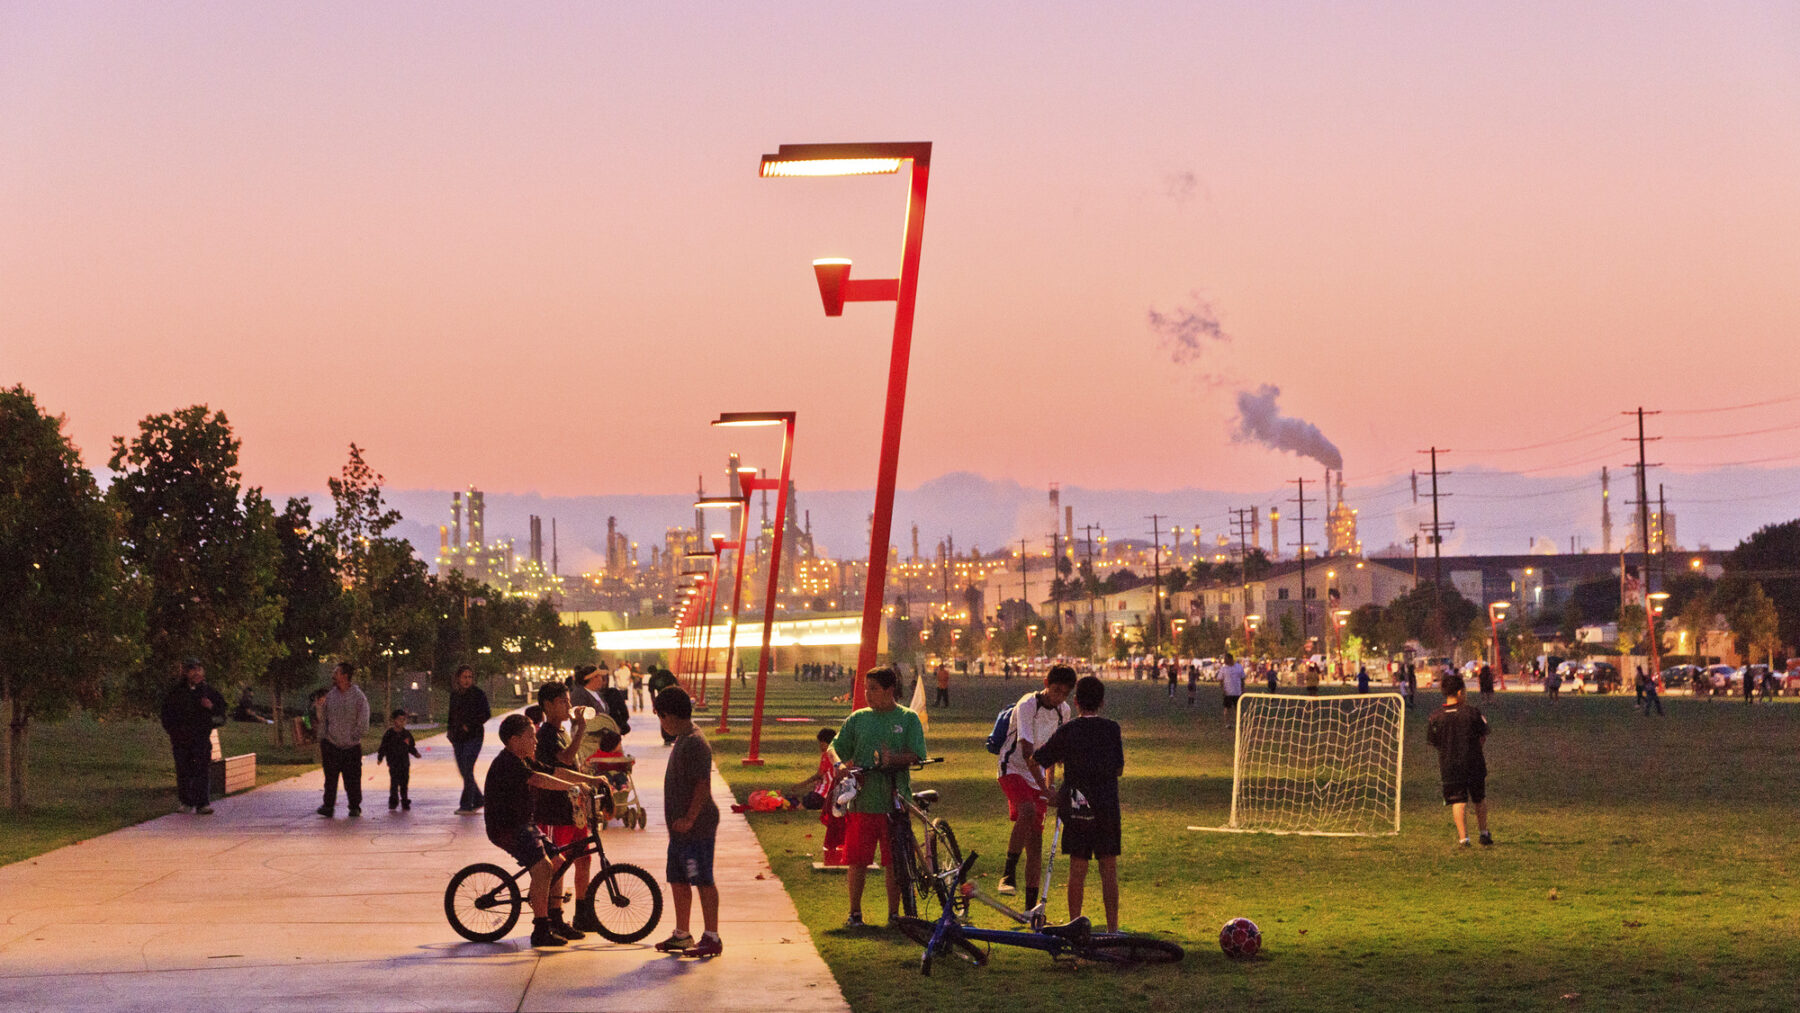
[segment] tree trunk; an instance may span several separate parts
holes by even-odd
[[[22,700],[15,696],[11,699],[12,712],[9,724],[9,795],[10,807],[15,811],[21,811],[25,808],[27,731],[29,718]]]
[[[275,744],[278,748],[284,745],[284,731],[285,715],[282,700],[282,689],[278,686],[273,689],[272,715],[274,722],[274,732]]]

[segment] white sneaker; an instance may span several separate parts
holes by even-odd
[[[1003,876],[1000,880],[995,892],[1000,895],[1013,895],[1017,893],[1013,878]]]

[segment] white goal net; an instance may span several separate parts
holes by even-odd
[[[1404,710],[1402,697],[1397,694],[1314,696],[1244,694],[1237,705],[1232,800],[1228,825],[1193,829],[1340,836],[1368,836],[1399,833]]]

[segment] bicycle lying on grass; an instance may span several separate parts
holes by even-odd
[[[600,805],[611,811],[611,796],[597,806],[595,793],[584,792],[586,824],[587,834],[554,851],[555,874],[559,875],[576,859],[589,854],[598,856],[586,898],[595,910],[601,936],[614,943],[633,943],[646,937],[659,922],[663,901],[657,881],[641,867],[626,863],[612,863],[607,859],[601,839]],[[518,922],[529,892],[520,885],[530,870],[524,867],[510,873],[497,864],[475,863],[454,874],[445,890],[444,909],[451,926],[463,937],[476,942],[494,942],[506,936]]]
[[[942,910],[936,922],[904,915],[897,920],[901,933],[925,948],[921,960],[921,973],[929,976],[934,957],[952,954],[978,966],[987,964],[989,949],[977,944],[1013,946],[1047,952],[1053,959],[1069,958],[1116,965],[1160,964],[1180,961],[1186,953],[1181,946],[1170,941],[1122,932],[1094,932],[1085,915],[1062,925],[1041,925],[1026,929],[992,930],[965,925],[950,897],[961,899],[965,905],[969,892],[963,888],[978,854],[972,853],[957,866],[940,874]],[[1024,921],[1027,917],[1014,913],[1013,917]]]

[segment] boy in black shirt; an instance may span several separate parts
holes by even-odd
[[[390,773],[390,811],[400,808],[410,811],[410,799],[408,795],[411,757],[420,757],[414,737],[406,728],[407,712],[403,709],[394,709],[390,716],[390,727],[385,731],[377,753],[377,763],[386,762]]]
[[[1085,879],[1090,858],[1098,860],[1108,932],[1119,931],[1117,857],[1121,851],[1121,819],[1118,786],[1124,763],[1122,736],[1118,723],[1099,716],[1106,690],[1101,679],[1088,675],[1077,682],[1074,694],[1078,716],[1057,730],[1033,754],[1041,765],[1063,764],[1065,781],[1057,805],[1063,824],[1063,851],[1070,861],[1067,895],[1070,920],[1079,917],[1083,906]]]
[[[553,867],[551,843],[534,823],[533,790],[562,794],[577,788],[590,788],[601,780],[569,770],[552,770],[534,758],[535,734],[530,720],[519,713],[504,718],[499,730],[504,749],[490,765],[484,784],[486,833],[490,841],[530,869],[530,900],[534,917],[531,945],[535,947],[563,946],[568,940],[551,924],[549,906]]]
[[[1488,722],[1479,709],[1465,701],[1465,682],[1459,674],[1451,673],[1441,677],[1445,702],[1428,720],[1427,740],[1439,753],[1444,802],[1452,807],[1453,819],[1462,847],[1470,846],[1466,822],[1466,806],[1472,803],[1475,808],[1481,844],[1491,847],[1493,839],[1488,829],[1485,796],[1486,768],[1483,745],[1489,729]]]

